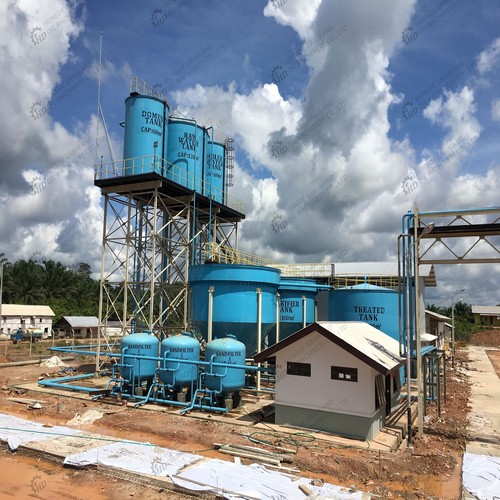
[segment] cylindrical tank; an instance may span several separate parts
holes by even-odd
[[[205,351],[205,361],[230,365],[245,365],[246,353],[245,345],[237,340],[233,335],[228,335],[224,338],[219,338],[207,343]],[[212,367],[211,371],[209,366],[205,366],[205,371],[207,374],[205,377],[205,383],[208,389],[228,393],[240,390],[244,386],[245,380],[245,370],[236,368]]]
[[[143,359],[140,357],[158,357],[159,342],[158,338],[147,331],[143,333],[133,333],[122,338],[121,343],[121,349],[123,356],[124,366],[120,368],[120,373],[122,377],[130,383],[137,383],[138,379],[151,381],[153,379],[158,365],[158,361]]]
[[[168,163],[165,176],[169,179],[179,184],[202,194],[203,174],[208,137],[208,132],[194,121],[180,118],[169,119],[168,132],[168,146],[165,147],[166,157]]]
[[[280,340],[290,335],[303,327],[304,305],[305,307],[305,317],[306,325],[315,322],[315,302],[317,293],[323,286],[317,284],[313,279],[293,278],[282,278],[279,289],[280,299]]]
[[[366,284],[331,290],[329,296],[329,320],[334,321],[361,321],[369,324],[399,341],[398,293],[397,290],[389,289],[364,283]]]
[[[209,141],[207,147],[207,154],[205,167],[204,186],[204,192],[205,196],[210,197],[214,200],[220,203],[224,203],[225,181],[225,163],[226,153],[225,146],[221,143],[213,141]]]
[[[193,364],[182,364],[176,360],[182,360],[199,361],[200,357],[200,343],[187,332],[183,332],[182,334],[169,337],[161,341],[160,354],[161,359],[160,364],[160,380],[165,384],[173,388],[189,387],[193,383],[197,381],[198,371],[198,366]],[[166,362],[162,363],[165,356]]]
[[[204,264],[191,266],[189,270],[189,282],[191,289],[191,319],[204,338],[208,339],[208,321],[209,289],[213,286],[213,307],[212,330],[213,338],[223,336],[228,333],[235,335],[237,339],[244,343],[249,354],[257,352],[257,336],[258,290],[260,288],[262,337],[263,341],[275,324],[276,314],[276,294],[280,281],[280,271],[274,268],[234,264]],[[268,339],[268,345],[274,343],[273,339]]]
[[[150,96],[140,95],[133,93],[125,101],[125,108],[124,161],[125,175],[136,175],[155,171],[161,174],[162,164],[162,158],[164,158],[164,142],[167,135],[166,130],[169,112],[168,105],[160,99]]]

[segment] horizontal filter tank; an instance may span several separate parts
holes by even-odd
[[[281,281],[279,289],[280,299],[280,309],[279,313],[280,319],[280,340],[287,337],[302,328],[304,320],[307,326],[315,321],[315,306],[316,296],[320,288],[330,288],[330,287],[317,284],[313,279],[293,278],[289,278],[283,277]]]
[[[125,101],[125,107],[124,162],[124,175],[137,175],[155,171],[161,174],[162,162],[164,155],[164,143],[167,136],[167,126],[169,111],[168,105],[163,101],[155,97],[136,94],[131,94]]]
[[[213,297],[212,331],[214,337],[221,337],[229,333],[245,344],[248,353],[252,354],[257,351],[258,290],[260,290],[262,315],[261,320],[263,341],[276,323],[276,295],[280,281],[280,271],[274,268],[234,264],[205,264],[190,266],[189,271],[189,282],[191,289],[191,319],[204,338],[208,339],[209,294]],[[273,339],[268,339],[269,346],[274,343]],[[213,286],[213,293],[209,292]]]
[[[143,357],[158,357],[159,343],[157,337],[148,332],[142,333],[133,333],[122,338],[121,343],[121,348],[123,365],[120,369],[120,373],[123,378],[130,383],[136,384],[138,380],[146,380],[150,381],[154,378],[158,364],[158,360],[153,360],[143,359]]]
[[[202,127],[196,124],[194,120],[176,118],[169,121],[168,130],[168,139],[165,144],[166,158],[168,163],[165,175],[167,178],[181,185],[197,192],[203,195],[203,175],[208,137],[208,132]]]
[[[366,284],[331,290],[329,296],[329,320],[334,321],[361,321],[369,324],[399,341],[398,291],[364,283]]]
[[[225,181],[225,171],[226,151],[225,146],[221,143],[213,141],[209,141],[207,146],[206,167],[205,165],[204,192],[205,196],[209,197],[220,203],[224,203]]]
[[[179,363],[179,360],[199,361],[200,357],[200,343],[187,332],[183,332],[182,334],[169,337],[165,339],[161,342],[160,355],[161,359],[160,364],[160,380],[169,387],[176,389],[189,386],[197,381],[198,373],[198,366],[194,364],[187,364]]]
[[[206,366],[205,369],[206,374],[205,379],[205,384],[208,389],[224,393],[228,393],[240,390],[245,384],[245,369],[230,368],[231,365],[239,365],[244,366],[246,357],[246,349],[244,344],[231,335],[228,335],[224,338],[216,339],[206,344],[205,353],[205,362],[223,363],[229,367],[214,367]]]

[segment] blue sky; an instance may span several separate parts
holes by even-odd
[[[5,208],[0,224],[3,251],[11,258],[29,258],[33,253],[70,263],[85,259],[98,269],[101,210],[100,192],[93,186],[93,172],[97,83],[95,76],[100,30],[103,34],[102,104],[117,158],[122,156],[124,104],[132,74],[162,88],[172,106],[206,124],[215,124],[237,140],[237,165],[233,194],[247,203],[247,218],[241,229],[241,248],[285,262],[394,260],[402,215],[417,201],[421,210],[452,209],[498,205],[500,104],[498,90],[500,63],[500,7],[496,1],[366,0],[285,0],[240,2],[188,0],[145,1],[47,0],[43,2],[8,0],[0,8],[0,45],[3,62],[3,125],[0,198]],[[497,265],[439,268],[440,289],[431,291],[435,298],[468,285],[482,291],[475,301],[500,300]],[[80,239],[68,235],[73,227],[81,227]],[[98,154],[110,157],[102,142]],[[286,220],[286,230],[275,224]],[[437,172],[428,168],[437,162]]]

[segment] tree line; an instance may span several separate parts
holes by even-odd
[[[99,296],[99,281],[92,278],[91,265],[82,262],[73,268],[65,266],[61,263],[53,260],[38,262],[34,260],[21,260],[11,263],[0,252],[0,261],[4,262],[3,271],[3,291],[2,304],[49,305],[55,314],[54,321],[58,321],[63,316],[98,316]]]

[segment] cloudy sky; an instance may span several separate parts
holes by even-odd
[[[3,0],[0,5],[1,110],[0,159],[0,250],[10,258],[52,258],[70,265],[83,260],[99,270],[102,211],[100,193],[93,185],[93,165],[98,157],[110,158],[101,130],[96,142],[97,63],[99,55],[99,32],[103,31],[102,106],[117,158],[122,156],[124,104],[131,75],[137,75],[165,93],[173,107],[200,122],[222,130],[237,140],[235,184],[231,194],[247,202],[247,217],[241,228],[241,249],[285,262],[395,260],[402,216],[417,202],[421,211],[500,205],[500,99],[498,82],[500,71],[500,7],[497,1],[431,0],[282,0],[222,1],[182,0],[122,1]],[[446,303],[451,292],[466,287],[465,301],[480,304],[500,303],[499,265],[438,266],[439,287],[428,292],[432,301]]]

